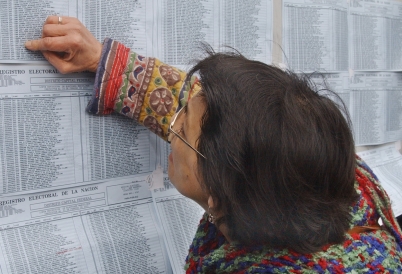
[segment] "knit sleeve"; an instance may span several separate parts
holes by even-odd
[[[100,63],[97,70],[93,93],[90,101],[87,107],[87,112],[98,115],[105,115],[116,112],[129,117],[140,123],[162,138],[166,140],[168,127],[172,116],[187,102],[189,98],[200,90],[197,77],[193,77],[188,81],[186,81],[187,74],[183,71],[163,63],[156,58],[144,57],[132,51],[120,43],[108,38],[104,41]]]
[[[367,225],[372,225],[377,223],[378,218],[382,218],[383,225],[388,231],[392,233],[399,245],[402,247],[402,232],[397,222],[391,207],[391,202],[388,195],[384,189],[376,176],[368,166],[360,157],[356,155],[356,160],[357,164],[355,178],[355,184],[356,190],[359,196],[359,199],[351,209],[352,221],[352,225],[362,226]]]

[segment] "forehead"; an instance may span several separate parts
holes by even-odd
[[[195,95],[188,101],[187,106],[187,111],[193,112],[197,112],[202,110],[204,113],[205,109],[205,103],[204,99],[200,93],[198,93]]]
[[[200,83],[198,79],[196,79],[196,80],[193,84],[190,91],[188,91],[188,100],[189,100],[193,97],[194,97],[199,94],[202,90],[202,88]]]
[[[206,109],[205,101],[204,101],[203,97],[198,94],[197,94],[188,101],[187,108],[187,114],[185,118],[188,123],[188,125],[191,129],[198,133],[199,133],[201,125],[201,119]]]

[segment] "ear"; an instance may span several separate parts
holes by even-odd
[[[211,194],[208,198],[208,207],[210,208],[214,208],[214,202],[212,197]]]

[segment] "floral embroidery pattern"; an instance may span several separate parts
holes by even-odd
[[[159,86],[163,83],[161,78],[160,77],[156,77],[154,81],[155,85],[158,86]]]
[[[160,116],[164,116],[169,113],[172,108],[173,104],[173,97],[170,91],[166,88],[158,88],[151,92],[150,97],[150,105],[153,110]]]
[[[162,137],[163,139],[163,130],[161,126],[155,118],[151,116],[147,116],[144,120],[143,124],[144,124],[145,128],[146,127],[152,132]]]
[[[136,66],[133,71],[129,77],[130,83],[136,90],[132,90],[130,87],[127,96],[137,103],[133,107],[131,111],[132,115],[130,115],[132,118],[138,120],[144,101],[145,94],[149,86],[151,80],[152,72],[154,68],[155,62],[155,58],[145,58],[139,55],[138,54],[135,63]]]
[[[178,69],[165,64],[156,59],[139,55],[116,41],[107,38],[104,43],[104,50],[99,67],[101,68],[97,76],[93,95],[90,102],[87,107],[88,112],[99,114],[110,114],[113,110],[128,117],[137,121],[142,124],[146,123],[147,127],[164,139],[166,139],[170,119],[177,109],[179,103],[178,99],[183,97],[182,93],[187,94],[192,87],[194,82],[195,76],[187,83],[183,82],[186,78],[186,73]],[[118,68],[118,73],[112,75],[113,68]],[[155,120],[148,116],[156,117]]]
[[[179,72],[173,69],[173,67],[167,65],[163,65],[159,67],[160,74],[169,86],[173,86],[175,84],[181,79],[180,76]]]
[[[125,115],[129,115],[129,113],[133,110],[137,103],[138,95],[134,98],[130,98],[132,99],[126,98],[123,101],[123,106],[121,110],[121,113]]]

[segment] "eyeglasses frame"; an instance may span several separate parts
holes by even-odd
[[[181,136],[180,135],[180,134],[173,130],[174,122],[175,124],[176,120],[180,113],[185,107],[185,106],[181,108],[175,115],[169,126],[168,131],[167,141],[170,145],[171,141],[171,139],[169,142],[169,134],[172,133],[176,136],[188,146],[194,151],[199,154],[199,155],[205,159],[207,159],[206,157],[190,144]]]

